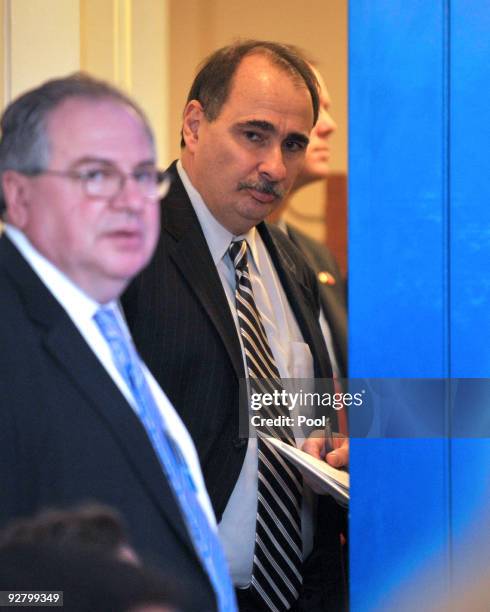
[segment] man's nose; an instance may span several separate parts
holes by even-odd
[[[278,145],[270,148],[267,150],[263,159],[259,165],[259,171],[261,175],[265,176],[268,180],[276,182],[282,181],[286,178],[287,172],[286,166],[284,160],[282,148]]]
[[[328,111],[325,110],[321,112],[316,125],[315,129],[318,135],[322,137],[325,137],[334,133],[337,129],[337,125],[331,115]]]
[[[143,195],[136,179],[131,175],[124,175],[122,183],[118,192],[112,201],[113,206],[137,212],[143,209],[148,203],[148,199]]]

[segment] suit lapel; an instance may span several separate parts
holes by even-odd
[[[245,376],[241,349],[235,325],[221,281],[198,220],[188,196],[173,163],[169,170],[173,177],[171,190],[164,203],[162,224],[164,232],[172,236],[173,240],[169,242],[169,254],[200,302],[220,336],[234,368],[238,378]]]
[[[314,373],[317,378],[330,378],[332,374],[330,364],[318,321],[318,317],[314,316],[314,307],[315,299],[310,289],[299,280],[296,264],[282,245],[273,236],[264,222],[256,226],[268,250],[277,272],[291,308],[295,316],[305,341],[310,347],[314,360]]]
[[[67,314],[7,238],[1,238],[0,243],[0,259],[5,261],[6,270],[22,295],[27,314],[39,329],[45,348],[59,369],[85,400],[87,409],[93,409],[98,415],[105,426],[117,440],[127,458],[129,464],[139,476],[141,481],[170,524],[192,551],[194,550],[171,490],[157,458],[141,423],[121,393],[104,368],[78,331]]]
[[[332,331],[332,340],[335,346],[336,357],[342,372],[342,378],[347,370],[347,326],[345,305],[341,301],[338,296],[339,287],[327,287],[323,285],[319,285],[320,295],[328,324]],[[329,272],[335,277],[337,276],[333,267],[328,266],[323,256],[321,264],[318,257],[313,251],[311,247],[295,229],[288,225],[287,231],[291,240],[305,256],[314,270],[323,269]]]
[[[169,522],[187,544],[193,549],[172,492],[144,428],[134,412],[78,332],[68,320],[64,319],[51,329],[45,337],[45,346],[72,382],[86,398],[88,404],[92,406],[123,449],[126,457],[150,495],[159,506]]]

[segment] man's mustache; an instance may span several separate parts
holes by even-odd
[[[265,180],[261,181],[253,182],[240,182],[238,185],[238,190],[251,189],[268,195],[272,195],[279,199],[281,199],[285,196],[286,190],[278,186],[275,183]]]

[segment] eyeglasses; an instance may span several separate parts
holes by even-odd
[[[45,170],[29,173],[32,176],[46,174],[70,179],[74,181],[79,181],[86,196],[93,198],[114,199],[121,193],[128,179],[134,179],[142,197],[149,200],[163,198],[168,191],[170,184],[170,178],[166,172],[152,167],[141,167],[130,173],[124,173],[114,166],[105,165],[103,166],[91,166],[85,169],[74,169],[65,171]]]

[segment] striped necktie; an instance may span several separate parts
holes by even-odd
[[[298,471],[285,460],[262,435],[278,437],[295,446],[293,433],[289,427],[275,427],[258,432],[258,497],[255,544],[251,586],[251,591],[271,610],[278,612],[289,609],[298,598],[302,579],[302,544],[300,515],[302,494],[302,478]],[[247,262],[247,242],[242,240],[230,243],[229,254],[235,268],[236,288],[236,307],[248,374],[251,392],[270,392],[281,387],[280,377],[254,297]],[[279,416],[282,412],[276,407],[262,408],[263,416]]]
[[[236,612],[237,608],[234,591],[222,549],[216,533],[211,527],[198,499],[195,483],[178,445],[168,431],[143,372],[140,359],[131,341],[124,333],[113,310],[107,306],[99,309],[94,316],[96,324],[110,347],[114,363],[131,391],[135,404],[134,409],[145,429],[173,492],[196,552],[209,577],[215,591],[219,612]]]

